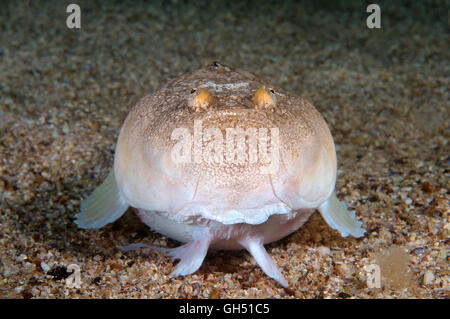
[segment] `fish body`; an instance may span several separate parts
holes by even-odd
[[[331,228],[338,230],[344,236],[362,237],[364,232],[354,213],[347,210],[343,203],[338,201],[334,192],[337,168],[335,146],[326,122],[310,103],[277,87],[268,81],[251,73],[215,62],[205,67],[172,80],[159,90],[141,99],[128,115],[121,129],[115,152],[114,166],[106,179],[82,205],[76,221],[80,228],[99,228],[118,219],[129,206],[133,207],[142,221],[152,229],[185,244],[173,249],[150,246],[180,260],[172,274],[176,276],[192,274],[201,266],[208,249],[247,249],[267,275],[287,288],[288,284],[264,248],[264,244],[278,240],[300,228],[317,209]],[[129,245],[129,249],[146,245]]]

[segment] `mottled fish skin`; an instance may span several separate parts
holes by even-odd
[[[310,103],[286,92],[267,81],[248,72],[224,66],[216,67],[212,65],[184,75],[168,83],[158,91],[143,98],[130,113],[125,121],[118,141],[115,162],[115,172],[119,186],[128,202],[134,207],[152,210],[173,212],[178,215],[191,214],[187,209],[198,210],[196,202],[205,208],[205,202],[210,205],[206,217],[226,222],[226,211],[247,209],[282,203],[293,209],[318,207],[333,192],[336,175],[336,158],[333,140],[324,119]],[[261,163],[242,165],[206,162],[177,165],[169,158],[176,141],[171,138],[175,129],[185,127],[193,133],[195,122],[201,121],[203,128],[213,127],[225,132],[228,127],[253,128],[279,128],[280,148],[280,170],[275,174],[260,174]],[[213,97],[213,107],[205,111],[196,112],[187,106],[192,89],[207,88]],[[259,109],[254,105],[253,96],[262,87],[270,88],[278,98],[275,109]],[[231,218],[240,219],[229,214]]]
[[[286,92],[268,81],[249,72],[214,62],[205,67],[172,80],[157,91],[141,99],[128,115],[122,127],[116,148],[114,167],[108,179],[88,198],[75,222],[82,228],[98,228],[119,218],[129,206],[134,207],[141,220],[154,230],[184,243],[182,246],[172,249],[136,244],[121,248],[125,250],[146,247],[156,249],[180,261],[171,275],[175,276],[192,274],[200,267],[209,248],[220,249],[247,249],[267,275],[287,288],[288,284],[262,245],[281,239],[301,227],[315,210],[319,210],[326,222],[344,236],[362,237],[364,233],[360,223],[334,195],[336,176],[336,154],[333,140],[325,120],[311,104],[299,97]],[[198,155],[194,140],[193,160],[189,162],[175,162],[171,156],[177,142],[173,137],[173,131],[186,128],[194,137],[211,128],[225,136],[229,128],[272,133],[267,140],[272,155],[276,154],[278,160],[275,169],[267,170],[268,164],[261,160],[250,162],[256,151],[247,146],[239,150],[248,161],[241,163],[208,161]],[[278,141],[278,149],[268,142]]]

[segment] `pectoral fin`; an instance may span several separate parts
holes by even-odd
[[[114,171],[112,170],[102,184],[96,188],[92,194],[81,205],[81,212],[75,216],[76,218],[75,223],[81,228],[87,229],[92,228],[100,228],[109,223],[111,223],[120,218],[127,209],[128,205],[119,191],[115,178]]]
[[[366,231],[362,227],[362,222],[358,221],[355,216],[355,212],[347,210],[345,204],[339,201],[334,192],[326,202],[322,204],[319,208],[320,213],[330,227],[339,231],[343,237],[347,237],[348,235],[352,235],[354,237],[362,237]]]

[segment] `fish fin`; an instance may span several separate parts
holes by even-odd
[[[183,276],[191,274],[198,270],[202,264],[208,250],[210,242],[209,238],[204,238],[202,239],[196,239],[181,246],[171,249],[164,248],[160,248],[159,251],[163,252],[167,255],[171,257],[172,261],[179,259],[180,260],[171,274],[174,277],[179,276]]]
[[[160,252],[170,257],[172,261],[180,260],[171,274],[172,277],[185,276],[191,274],[198,270],[202,264],[208,250],[210,242],[210,237],[200,237],[202,238],[195,239],[181,246],[174,248],[166,248],[138,243],[125,246],[121,246],[117,247],[122,251],[125,252],[142,248],[146,248]]]
[[[336,195],[333,191],[333,193],[326,202],[322,204],[319,208],[320,213],[330,227],[339,231],[344,238],[350,235],[357,238],[361,237],[365,234],[365,230],[362,227],[362,222],[357,220],[354,211],[349,211],[345,203],[341,202],[337,199]]]
[[[115,179],[114,170],[111,170],[107,177],[101,185],[97,187],[94,191],[81,205],[81,212],[75,215],[76,218],[75,223],[82,229],[100,228],[109,223],[111,223],[120,218],[127,209],[128,205],[119,190]]]
[[[262,240],[257,239],[253,238],[248,238],[239,242],[253,257],[262,269],[266,275],[275,280],[282,286],[286,289],[289,285],[265,249]]]

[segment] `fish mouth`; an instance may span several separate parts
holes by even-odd
[[[221,223],[225,225],[237,224],[241,223],[253,225],[263,224],[273,215],[285,215],[287,220],[293,217],[295,212],[285,204],[280,202],[269,203],[260,207],[247,208],[227,207],[214,202],[205,203],[193,200],[185,205],[183,208],[172,215],[180,220],[187,221],[198,218],[202,218],[208,220],[213,220]]]

